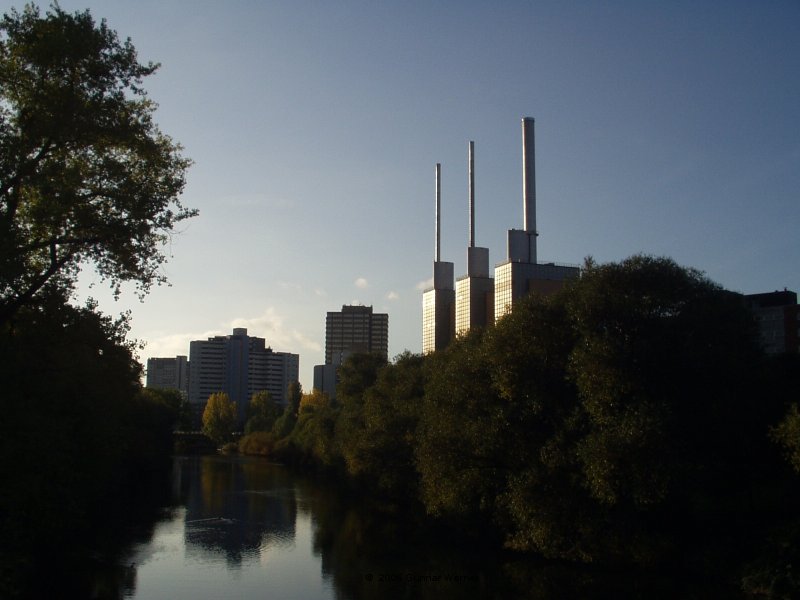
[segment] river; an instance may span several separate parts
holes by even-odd
[[[336,487],[298,475],[285,467],[260,458],[212,455],[175,457],[172,466],[170,506],[163,507],[157,520],[142,524],[125,547],[95,583],[95,598],[128,598],[138,600],[195,600],[229,598],[321,600],[402,599],[538,598],[635,596],[667,597],[662,582],[590,571],[585,567],[497,557],[479,541],[430,530],[423,520],[414,525],[385,507],[369,507],[366,500],[344,495]]]
[[[224,597],[323,600],[338,598],[488,598],[489,575],[468,552],[453,553],[453,548],[409,545],[411,536],[405,525],[384,514],[368,514],[364,507],[347,506],[334,488],[294,474],[286,468],[259,458],[211,455],[176,457],[173,464],[172,489],[174,504],[153,527],[151,538],[133,545],[123,558],[128,573],[124,579],[124,597],[139,600],[219,599]]]

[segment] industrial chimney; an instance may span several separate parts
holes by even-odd
[[[436,162],[435,173],[435,243],[435,262],[440,262],[440,239],[441,229],[440,225],[441,219],[440,215],[441,207],[441,164]]]
[[[529,235],[529,261],[535,264],[537,259],[536,240],[538,233],[536,229],[536,190],[535,167],[535,146],[534,119],[526,116],[522,121],[523,169],[523,201],[524,221],[523,228]]]

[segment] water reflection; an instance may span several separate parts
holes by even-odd
[[[274,545],[293,544],[297,511],[296,500],[291,478],[284,469],[259,461],[210,456],[198,459],[184,459],[177,462],[175,482],[177,494],[185,508],[185,541],[187,554],[198,560],[216,560],[223,555],[229,568],[241,568],[243,563],[258,561],[263,550]]]
[[[173,494],[177,507],[157,525],[149,541],[135,545],[130,554],[130,567],[125,572],[125,596],[139,600],[161,598],[178,600],[228,597],[255,598],[270,597],[326,600],[416,598],[441,600],[471,598],[537,598],[673,597],[686,595],[671,576],[629,572],[609,573],[584,567],[495,556],[483,549],[479,541],[454,541],[450,534],[430,530],[430,523],[416,522],[383,506],[368,505],[364,499],[344,496],[337,488],[304,478],[266,460],[237,457],[206,456],[175,458],[173,476]]]

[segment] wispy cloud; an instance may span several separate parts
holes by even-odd
[[[360,277],[355,280],[354,284],[357,288],[361,289],[365,289],[369,287],[369,284],[366,278]]]
[[[265,338],[267,344],[275,350],[282,351],[296,352],[296,346],[300,345],[304,349],[316,351],[322,350],[320,344],[312,340],[297,329],[285,327],[284,318],[272,307],[268,307],[261,315],[250,318],[238,318],[233,320],[230,325],[231,329],[238,327],[247,327],[249,335]]]
[[[272,307],[268,307],[262,314],[254,317],[238,317],[219,329],[200,332],[169,334],[154,332],[141,339],[146,345],[140,354],[143,361],[150,357],[171,357],[179,355],[189,355],[190,342],[196,340],[204,340],[214,336],[231,334],[233,328],[247,328],[249,335],[265,338],[267,345],[278,351],[297,353],[301,350],[319,352],[323,349],[320,343],[297,329],[286,327],[284,318]]]
[[[433,279],[431,276],[431,278],[421,281],[416,284],[416,289],[421,291],[429,288],[433,286]]]
[[[395,300],[399,299],[399,294],[394,291],[390,291],[386,294],[386,298],[389,300]]]

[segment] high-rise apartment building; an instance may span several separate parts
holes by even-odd
[[[507,240],[507,260],[495,266],[494,309],[495,321],[512,310],[514,304],[531,292],[550,294],[563,287],[566,281],[580,277],[580,269],[576,266],[537,262],[536,198],[535,181],[535,159],[534,118],[522,118],[523,171],[523,230],[509,230]]]
[[[455,307],[454,266],[452,262],[441,262],[441,247],[440,243],[441,223],[441,165],[437,162],[435,173],[436,177],[435,212],[435,249],[433,269],[433,287],[425,290],[423,294],[423,353],[428,353],[442,349],[448,345],[455,335]]]
[[[188,394],[189,380],[189,365],[187,356],[180,355],[172,358],[148,358],[147,362],[146,383],[146,387],[150,388],[165,389],[174,389],[179,391],[184,395]]]
[[[759,329],[763,349],[768,354],[797,353],[800,349],[800,307],[797,302],[797,296],[795,292],[784,289],[783,291],[745,295],[745,301],[752,311]]]
[[[341,311],[327,313],[326,326],[325,364],[314,366],[314,388],[335,398],[337,379],[336,370],[349,355],[357,353],[375,353],[388,360],[388,313],[374,313],[372,306],[343,305]]]
[[[467,274],[456,280],[455,291],[455,334],[465,333],[475,327],[484,327],[494,322],[494,280],[489,275],[489,249],[475,246],[475,191],[474,168],[474,142],[470,140],[468,157],[469,171],[469,243],[467,255]]]
[[[376,353],[388,359],[388,313],[374,313],[372,306],[343,305],[340,312],[328,312],[326,318],[326,343],[325,358],[326,364],[338,364],[343,354],[362,353]]]
[[[264,338],[248,336],[246,328],[234,328],[232,335],[215,337],[190,342],[190,368],[189,401],[195,414],[201,414],[209,396],[217,392],[225,392],[237,405],[240,424],[243,424],[250,398],[255,392],[268,391],[274,401],[283,405],[287,404],[287,389],[289,384],[299,380],[299,355],[274,351],[266,346]]]

